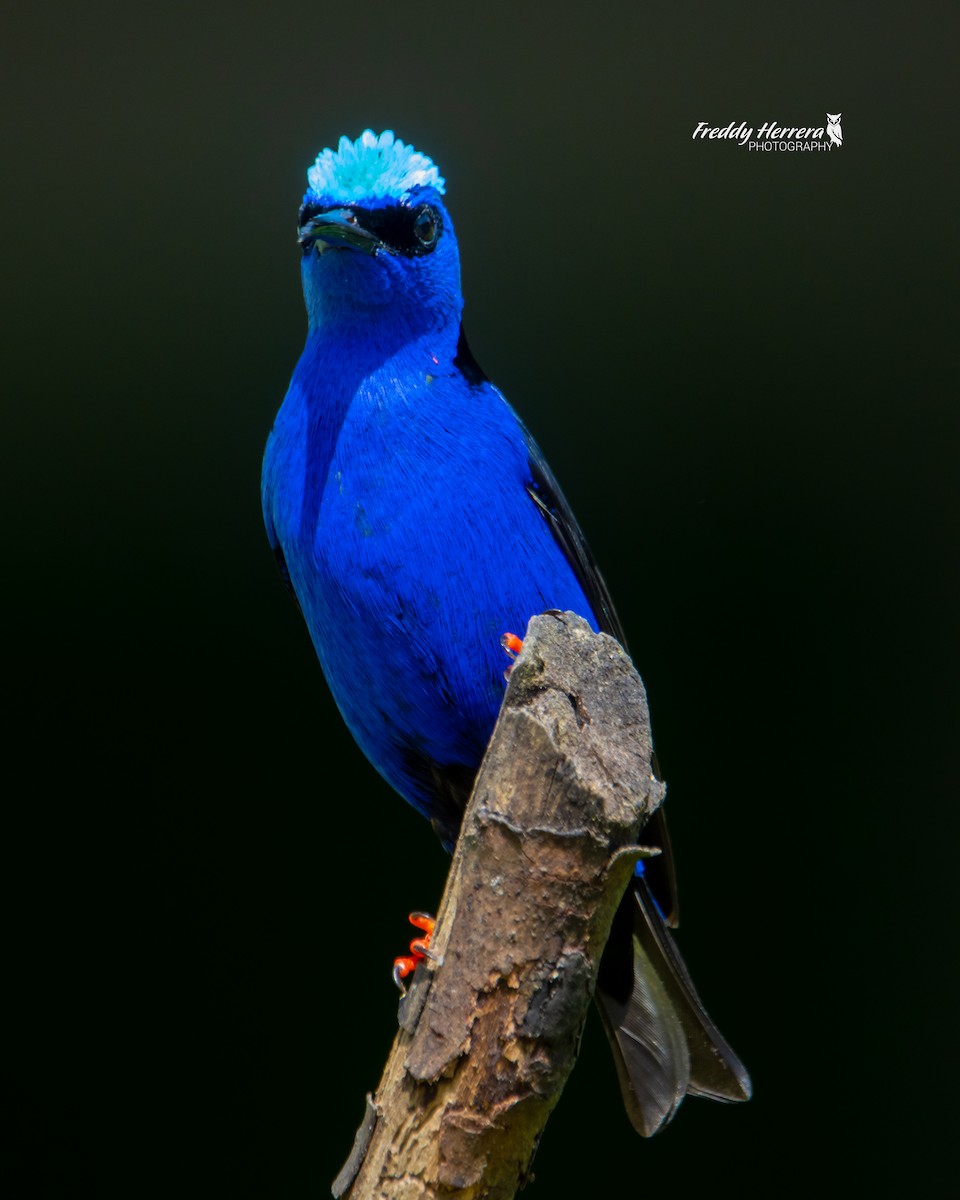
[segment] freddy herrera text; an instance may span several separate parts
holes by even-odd
[[[726,127],[712,127],[706,122],[700,121],[692,134],[692,139],[728,139],[736,141],[742,146],[753,140],[759,141],[806,140],[822,140],[824,136],[824,128],[780,127],[774,122],[764,123],[754,134],[754,129],[743,122],[736,124],[732,121]]]

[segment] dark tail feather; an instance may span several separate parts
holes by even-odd
[[[724,1101],[741,1101],[750,1098],[751,1086],[748,1074],[703,1007],[671,935],[643,879],[637,878],[622,900],[600,969],[597,993],[598,1006],[614,1055],[626,1109],[633,1126],[644,1136],[650,1136],[670,1120],[686,1093]]]
[[[628,962],[632,961],[632,979],[627,995],[615,994],[598,985],[596,996],[598,1007],[613,1053],[626,1111],[631,1122],[642,1136],[651,1136],[672,1118],[688,1089],[690,1080],[690,1058],[685,1032],[658,971],[647,957],[641,944],[633,940]]]

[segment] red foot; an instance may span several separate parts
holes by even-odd
[[[506,653],[514,659],[521,652],[523,645],[523,641],[516,635],[510,632],[505,632],[501,637],[501,644]],[[510,672],[512,668],[512,663],[504,670],[504,678],[509,679]]]
[[[514,657],[518,655],[522,649],[523,645],[523,641],[513,633],[507,632],[501,636],[501,644],[506,652]]]
[[[410,955],[398,957],[394,962],[393,973],[394,982],[402,993],[406,990],[402,981],[415,970],[420,961],[429,956],[429,946],[435,926],[435,920],[427,914],[416,912],[410,914],[408,918],[411,924],[423,931],[425,936],[413,940],[410,944]]]

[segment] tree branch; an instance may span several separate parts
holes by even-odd
[[[532,618],[463,821],[431,945],[434,958],[418,968],[412,989],[401,1005],[401,1028],[350,1158],[333,1185],[334,1197],[425,1200],[455,1195],[470,1200],[509,1200],[528,1176],[538,1140],[574,1064],[600,960],[617,906],[642,850],[635,844],[642,824],[662,800],[664,786],[651,776],[651,740],[644,687],[626,654],[610,636],[593,634],[584,620],[569,612]]]

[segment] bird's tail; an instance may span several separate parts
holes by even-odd
[[[686,1093],[728,1102],[750,1099],[751,1083],[746,1070],[706,1012],[670,932],[643,876],[637,876],[621,902],[601,965],[596,996],[600,1014],[612,1048],[628,1118],[642,1136],[651,1136],[672,1118]]]

